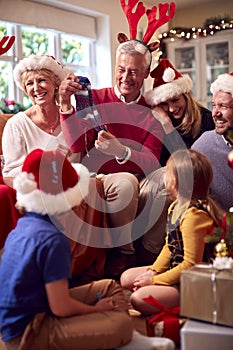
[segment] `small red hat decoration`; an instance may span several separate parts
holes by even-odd
[[[0,44],[0,55],[2,55],[6,53],[12,46],[15,40],[15,36],[10,36],[12,37],[6,36],[5,36],[1,39]],[[6,44],[5,46],[3,45]],[[8,40],[9,38],[9,42]],[[7,41],[7,45],[6,43]]]

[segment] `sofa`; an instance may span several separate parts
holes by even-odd
[[[2,136],[5,125],[9,118],[10,118],[14,115],[12,114],[0,114],[0,156],[2,153]]]

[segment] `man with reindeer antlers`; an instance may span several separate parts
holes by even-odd
[[[151,174],[160,167],[159,161],[163,137],[163,131],[160,124],[153,116],[141,93],[141,89],[144,81],[149,75],[151,62],[151,53],[159,47],[159,42],[148,44],[155,31],[173,17],[176,9],[174,3],[158,5],[159,13],[158,19],[156,19],[157,8],[146,9],[143,3],[136,0],[129,0],[127,5],[125,0],[121,0],[121,5],[128,20],[130,32],[130,40],[122,33],[118,34],[119,45],[116,52],[116,64],[115,68],[116,82],[114,87],[90,90],[90,82],[88,81],[89,88],[82,83],[88,79],[69,74],[60,86],[61,124],[66,140],[72,151],[81,153],[81,161],[100,178],[103,184],[113,242],[114,251],[110,250],[109,259],[107,263],[107,276],[116,277],[127,267],[138,264],[135,260],[135,248],[132,242],[142,236],[145,232],[152,199],[152,193],[158,193],[158,174],[155,181]],[[87,89],[90,103],[85,115],[79,112],[75,113],[71,103],[71,95],[74,94],[76,99],[76,110],[82,109],[78,102],[85,99],[85,89]],[[148,26],[142,41],[136,39],[138,22],[145,13],[148,19]],[[155,250],[156,256],[164,244],[165,231],[158,234]],[[153,219],[151,226],[157,221],[158,217]],[[150,261],[154,261],[155,256],[153,253]],[[82,100],[78,97],[82,95]]]

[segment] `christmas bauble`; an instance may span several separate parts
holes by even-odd
[[[225,241],[223,239],[218,243],[216,244],[214,250],[216,258],[217,257],[225,257],[229,256],[229,250],[227,245]]]

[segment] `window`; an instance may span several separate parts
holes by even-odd
[[[76,75],[80,75],[88,77],[93,84],[96,80],[95,73],[94,75],[95,70],[89,68],[94,66],[94,43],[88,39],[72,35],[60,34],[61,42],[61,54],[62,52],[61,62],[66,66],[70,68]]]
[[[13,74],[13,48],[10,49],[10,50],[0,57],[0,73],[1,71],[0,78],[0,101],[4,98],[8,97],[13,100],[14,94],[13,89],[14,91]],[[8,28],[7,24],[0,22],[0,39],[1,39],[6,35],[12,35],[11,28]]]
[[[5,35],[16,35],[16,40],[12,48],[5,54],[0,57],[0,68],[1,72],[0,79],[0,101],[2,101],[6,98],[17,101],[25,106],[29,105],[29,100],[27,98],[15,85],[13,79],[13,71],[14,67],[19,60],[32,54],[46,54],[54,56],[63,65],[68,67],[77,75],[87,76],[94,84],[96,80],[94,52],[95,41],[81,36],[68,34],[69,35],[56,31],[43,29],[4,22],[0,22],[0,39]]]

